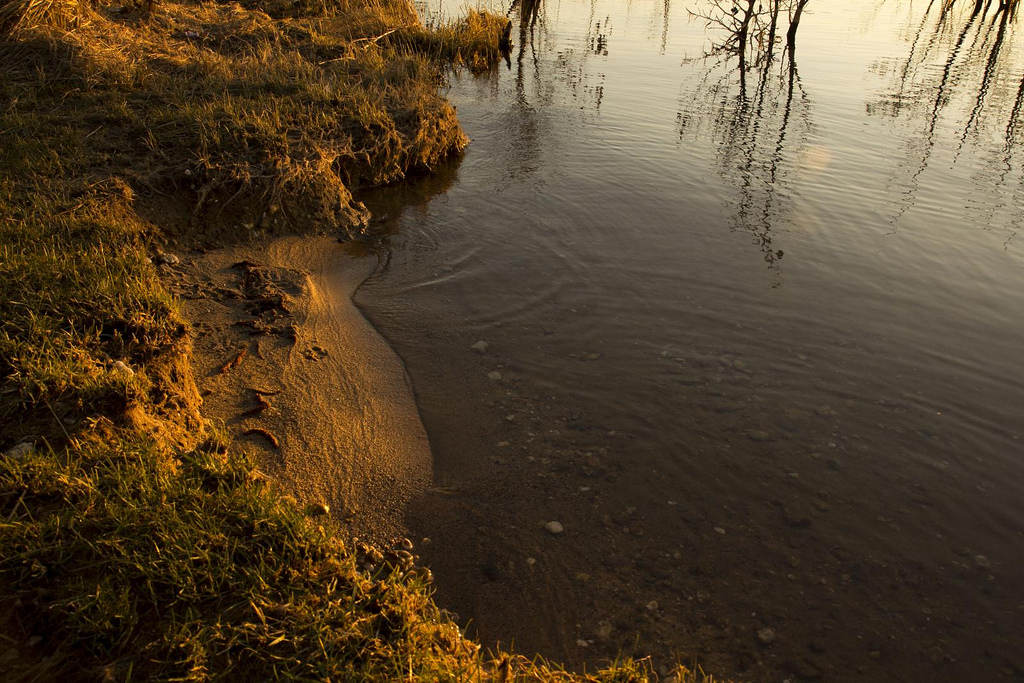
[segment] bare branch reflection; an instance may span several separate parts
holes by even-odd
[[[800,156],[811,128],[809,99],[802,88],[795,56],[797,31],[807,0],[738,0],[711,0],[701,11],[690,13],[704,20],[713,31],[712,45],[703,58],[705,69],[695,90],[684,93],[676,120],[681,144],[690,136],[711,135],[716,142],[718,171],[737,192],[732,199],[734,229],[749,232],[771,270],[777,270],[785,252],[774,242],[781,225],[789,219],[791,208],[786,177],[801,166]],[[785,25],[786,41],[780,40]],[[711,131],[703,130],[710,121]]]
[[[922,176],[930,169],[936,146],[952,135],[957,141],[951,163],[955,165],[967,151],[989,158],[972,174],[982,185],[1001,189],[1014,182],[1018,194],[1024,185],[1024,167],[1013,157],[1019,145],[1018,134],[1024,85],[1018,78],[1019,59],[1014,59],[1014,25],[1018,16],[1019,0],[931,0],[913,36],[907,57],[894,66],[879,63],[876,70],[893,73],[893,87],[865,106],[868,114],[906,121],[910,125],[923,122],[918,135],[912,138],[907,153],[912,160],[892,182],[901,189],[901,200],[892,220],[892,235],[898,230],[902,218],[915,203]],[[1019,230],[1021,219],[1018,212],[1010,212],[1007,244]],[[979,201],[978,209],[992,218],[1001,207]]]

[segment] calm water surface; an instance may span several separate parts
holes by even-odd
[[[1019,665],[999,657],[1021,637],[1021,568],[1024,564],[1024,275],[1023,22],[970,14],[974,3],[955,3],[943,14],[939,2],[812,0],[798,34],[796,58],[739,72],[735,59],[704,56],[722,37],[691,16],[701,5],[669,0],[551,0],[531,19],[514,12],[511,64],[482,77],[455,76],[448,92],[473,143],[441,194],[410,208],[392,208],[394,266],[368,289],[397,302],[435,299],[470,337],[488,340],[502,374],[556,396],[593,425],[631,435],[619,457],[650,472],[651,499],[684,499],[711,526],[746,529],[748,539],[785,534],[741,509],[771,482],[799,480],[807,500],[827,489],[835,512],[814,521],[815,542],[863,556],[875,552],[888,563],[944,571],[963,567],[963,598],[949,599],[953,611],[970,611],[1003,639],[988,649],[999,672]],[[425,15],[454,14],[458,8],[426,3]],[[1008,592],[980,592],[969,584],[989,580]]]
[[[997,458],[1020,475],[1024,416],[1024,323],[1024,253],[1018,241],[1024,196],[1021,138],[1024,61],[1016,23],[969,18],[970,2],[942,17],[936,3],[860,2],[812,4],[800,33],[795,73],[778,62],[767,72],[749,70],[743,92],[734,60],[700,59],[717,35],[687,13],[700,5],[664,2],[567,2],[543,4],[534,23],[518,34],[510,68],[482,78],[458,77],[449,93],[473,142],[454,187],[409,226],[440,249],[450,270],[425,283],[459,299],[469,323],[484,329],[496,323],[557,324],[559,337],[584,352],[607,354],[597,386],[566,376],[565,387],[619,406],[624,391],[633,392],[632,409],[655,414],[672,409],[649,386],[661,358],[731,354],[766,383],[764,400],[868,403],[911,395],[914,404],[933,413],[932,428],[957,434],[963,456]],[[523,359],[532,372],[566,371],[555,348],[552,360],[542,353]]]

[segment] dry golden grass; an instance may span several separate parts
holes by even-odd
[[[16,2],[6,2],[0,6],[0,36],[16,35],[32,29],[44,29],[71,30],[81,26],[88,13],[86,7],[75,0],[68,1],[50,0],[20,0]]]
[[[452,107],[438,94],[442,63],[495,63],[498,28],[478,14],[451,26],[425,31],[406,2],[332,5],[311,16],[295,16],[300,8],[290,3],[231,3],[162,3],[151,13],[129,6],[107,5],[84,7],[68,0],[9,0],[0,9],[6,36],[1,42],[8,124],[39,139],[65,133],[83,141],[73,174],[82,181],[118,175],[132,186],[144,203],[150,195],[173,195],[191,203],[192,216],[178,221],[177,232],[192,237],[248,237],[250,232],[339,228],[357,232],[367,213],[351,198],[354,189],[395,181],[410,173],[429,170],[467,144]]]

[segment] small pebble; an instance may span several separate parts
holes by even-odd
[[[125,372],[129,374],[134,374],[134,371],[126,364],[123,361],[119,360],[113,363],[113,370],[120,372]]]
[[[490,345],[485,341],[481,340],[472,345],[471,349],[481,354],[485,353]]]
[[[757,637],[760,642],[765,645],[771,645],[776,639],[776,635],[773,629],[769,628],[763,628],[757,631]]]
[[[756,442],[766,442],[770,440],[770,435],[768,432],[761,430],[749,430],[746,435],[752,440]]]
[[[551,521],[544,524],[544,529],[549,533],[553,535],[558,535],[564,533],[564,527],[560,522],[556,521]]]
[[[318,502],[310,504],[306,509],[307,516],[323,516],[329,514],[330,510],[330,506],[324,503]]]
[[[493,381],[497,381],[501,380],[502,376],[500,372],[496,371],[492,371],[488,373],[488,378]]]
[[[726,534],[726,530],[724,528],[720,527],[714,527],[714,531],[719,534],[722,535]]]
[[[173,254],[167,253],[160,253],[154,258],[154,262],[160,265],[177,265],[180,261],[179,257]]]
[[[646,604],[646,609],[650,611],[654,611],[658,609],[659,605],[657,601],[653,600]]]
[[[526,561],[527,565],[531,567],[536,564],[536,559],[532,557],[528,557],[525,561]]]
[[[986,568],[990,566],[991,562],[987,556],[978,554],[974,558],[975,564],[979,567]]]

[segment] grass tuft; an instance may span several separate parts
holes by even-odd
[[[21,32],[42,28],[53,30],[71,30],[81,27],[89,15],[84,6],[76,0],[6,0],[0,7],[0,36],[8,36]]]
[[[508,22],[506,18],[487,12],[469,9],[465,16],[454,22],[428,27],[413,25],[400,30],[390,37],[390,42],[406,49],[413,49],[430,55],[434,58],[457,64],[467,65],[475,74],[488,70],[502,58],[495,36],[500,36]]]

